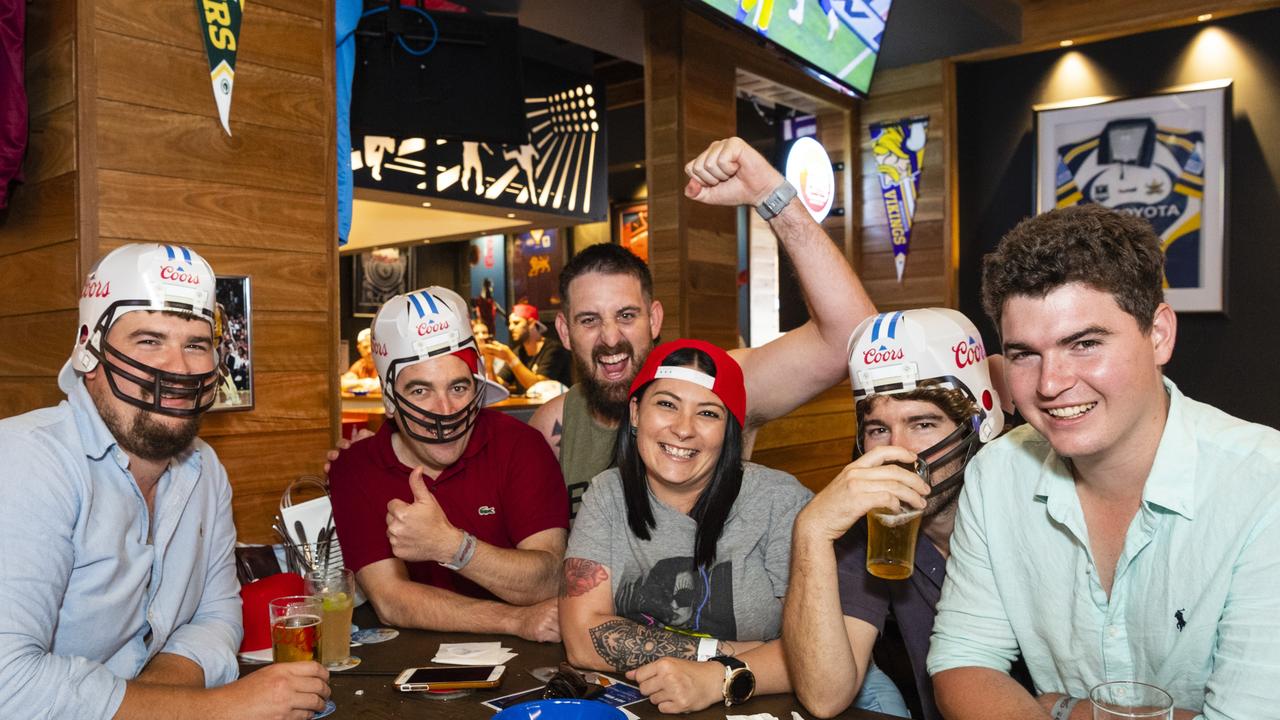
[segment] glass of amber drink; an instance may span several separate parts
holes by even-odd
[[[891,580],[907,579],[913,572],[917,538],[923,510],[895,513],[885,509],[877,509],[868,513],[867,571],[874,576]]]
[[[306,574],[306,591],[321,601],[321,626],[319,660],[329,669],[339,670],[354,666],[357,662],[350,655],[350,630],[354,605],[355,585],[353,572],[342,568],[331,568],[327,570],[319,570]]]
[[[868,542],[866,568],[871,575],[889,580],[900,580],[908,578],[913,572],[916,547],[923,511],[904,505],[897,511],[886,508],[872,510],[867,515]],[[928,464],[918,459],[914,466],[903,463],[895,463],[917,474],[929,485]]]
[[[286,596],[269,602],[273,657],[274,662],[317,661],[318,657],[322,606],[319,598],[312,596]]]

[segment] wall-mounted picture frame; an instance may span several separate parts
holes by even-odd
[[[412,248],[383,248],[353,255],[353,317],[373,317],[384,302],[395,295],[409,292],[415,275]]]
[[[510,298],[513,304],[527,303],[542,311],[558,311],[562,305],[559,295],[559,277],[565,262],[565,250],[561,228],[529,229],[528,231],[511,235],[510,251],[511,255],[510,270],[511,291]]]
[[[613,220],[614,236],[615,242],[628,249],[647,263],[649,259],[648,240],[649,229],[647,200],[615,206]]]
[[[216,399],[212,411],[250,410],[254,407],[253,359],[251,309],[251,285],[249,276],[226,276],[220,275],[215,278],[216,310],[217,314],[215,329],[219,360],[219,374]]]
[[[1036,134],[1036,212],[1092,202],[1149,220],[1160,238],[1166,259],[1165,298],[1178,312],[1222,312],[1226,311],[1227,187],[1231,106],[1231,81],[1227,79],[1170,88],[1147,96],[1123,98],[1089,98],[1034,107]]]

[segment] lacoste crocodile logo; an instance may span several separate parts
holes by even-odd
[[[490,516],[496,514],[496,510],[494,507],[485,505],[487,506],[480,506],[478,509],[478,514],[482,516]]]

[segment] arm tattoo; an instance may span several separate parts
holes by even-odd
[[[563,567],[564,581],[564,595],[568,597],[578,597],[585,594],[609,578],[608,569],[599,563],[581,558],[571,557],[565,559]]]
[[[557,419],[554,423],[551,435],[555,439],[554,446],[558,453],[561,447],[563,428],[560,420]]]
[[[665,657],[673,657],[693,660],[697,658],[698,638],[660,629],[644,627],[633,622],[621,619],[613,619],[593,628],[589,632],[595,649],[599,656],[619,671],[627,671]]]

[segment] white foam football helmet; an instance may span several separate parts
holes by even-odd
[[[474,339],[466,303],[458,294],[446,288],[433,286],[409,293],[395,296],[381,306],[372,324],[372,354],[383,389],[383,399],[388,416],[399,419],[397,427],[415,439],[429,444],[452,442],[467,432],[473,424],[481,406],[501,401],[509,396],[508,390],[485,377],[481,355]],[[406,367],[446,354],[457,354],[471,368],[476,385],[476,392],[466,407],[454,413],[438,414],[419,407],[396,390],[396,375]]]
[[[956,443],[956,447],[928,465],[932,471],[963,454],[970,457],[977,447],[997,437],[1003,428],[1004,418],[997,392],[991,381],[985,349],[980,335],[973,324],[960,312],[945,308],[927,308],[884,313],[865,319],[850,336],[848,365],[855,403],[875,394],[893,395],[912,391],[921,386],[958,389],[972,401],[975,413],[945,439],[919,454],[925,456]],[[861,433],[858,434],[858,450],[862,451]]]
[[[113,393],[122,400],[141,409],[172,416],[190,417],[207,411],[215,401],[218,370],[216,355],[211,371],[205,373],[189,374],[169,372],[148,365],[125,354],[110,344],[107,339],[111,326],[127,312],[144,311],[177,313],[208,322],[212,336],[215,324],[215,278],[212,268],[199,254],[183,246],[154,244],[129,244],[113,250],[97,262],[86,278],[79,304],[79,329],[72,355],[72,367],[81,373],[90,372],[101,365]],[[141,398],[122,390],[121,381],[137,386]],[[178,407],[162,403],[175,398],[187,400],[188,404]]]

